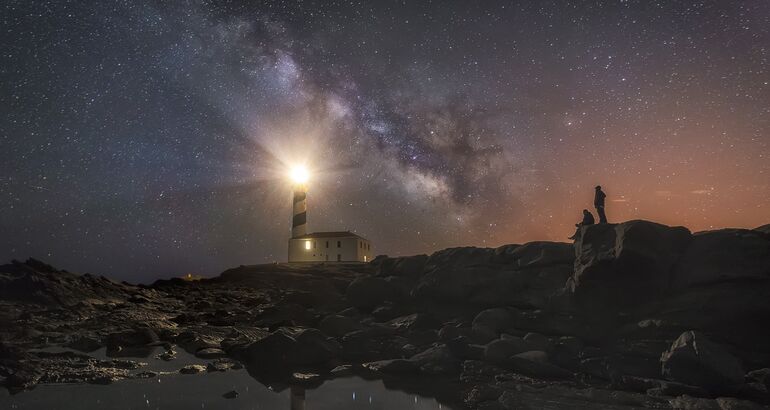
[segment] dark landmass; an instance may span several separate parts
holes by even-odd
[[[390,387],[432,396],[459,409],[578,409],[582,408],[739,409],[766,408],[770,396],[770,224],[753,230],[727,229],[692,234],[683,227],[669,227],[645,221],[585,227],[574,244],[538,242],[489,249],[453,248],[426,255],[398,258],[380,257],[368,264],[240,266],[215,278],[197,281],[161,280],[150,286],[137,286],[55,269],[36,260],[0,266],[0,382],[13,393],[45,382],[110,383],[140,375],[127,371],[142,365],[129,357],[143,357],[162,345],[164,359],[173,360],[177,348],[211,361],[206,369],[187,365],[181,372],[223,371],[244,366],[254,378],[279,390],[292,385],[317,385],[327,379],[353,374],[382,380]],[[99,360],[88,354],[105,346],[110,360]],[[82,352],[51,352],[53,346]]]

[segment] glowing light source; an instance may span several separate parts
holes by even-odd
[[[310,241],[306,241],[305,244],[305,248],[306,250],[310,250],[311,248],[311,243]]]
[[[307,169],[303,166],[294,166],[290,172],[290,177],[293,182],[300,184],[306,183],[309,179],[309,173]]]

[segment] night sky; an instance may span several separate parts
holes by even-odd
[[[604,185],[610,222],[642,218],[699,230],[724,227],[754,227],[770,222],[770,1],[728,1],[386,1],[358,2],[336,1],[13,1],[3,1],[0,38],[0,262],[32,256],[61,268],[137,282],[186,273],[215,274],[234,266],[285,260],[291,220],[291,185],[285,174],[294,164],[305,164],[312,172],[308,196],[310,231],[350,229],[372,240],[377,254],[406,255],[463,245],[490,246],[534,240],[567,240],[585,207],[591,209],[594,184]]]

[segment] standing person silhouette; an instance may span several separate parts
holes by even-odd
[[[599,224],[607,223],[607,220],[605,212],[605,202],[606,194],[602,190],[600,185],[595,186],[595,194],[594,205],[597,211],[599,218]]]

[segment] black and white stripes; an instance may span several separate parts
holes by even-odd
[[[292,232],[292,237],[294,238],[306,235],[307,231],[307,205],[306,198],[307,194],[305,184],[299,184],[294,188],[293,205]]]

